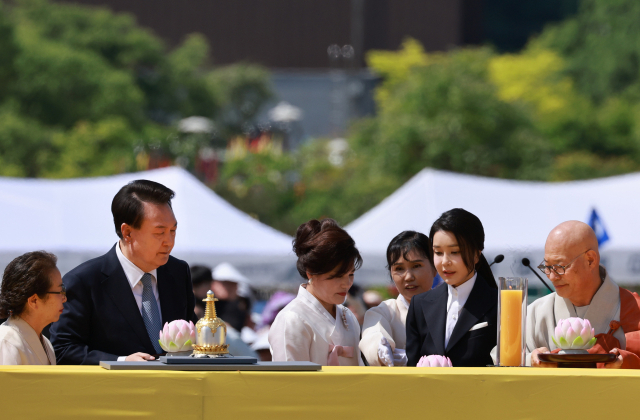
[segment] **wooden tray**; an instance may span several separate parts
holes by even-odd
[[[558,363],[558,368],[597,368],[596,363],[608,363],[616,360],[617,356],[613,354],[538,354],[539,360],[543,362]]]

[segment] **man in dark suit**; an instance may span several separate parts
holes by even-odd
[[[116,233],[120,239],[107,254],[84,263],[67,273],[63,279],[67,292],[67,299],[61,319],[51,327],[51,340],[59,364],[97,364],[101,361],[133,361],[154,360],[156,355],[163,352],[159,344],[159,333],[164,323],[179,319],[197,321],[194,311],[194,297],[188,263],[170,256],[175,240],[177,222],[171,207],[173,191],[158,183],[146,180],[136,180],[124,186],[113,199],[112,208]]]

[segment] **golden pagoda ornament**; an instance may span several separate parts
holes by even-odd
[[[219,300],[214,297],[213,291],[207,291],[207,298],[202,300],[206,305],[204,316],[196,323],[196,344],[193,345],[194,350],[193,357],[203,357],[224,355],[228,354],[228,344],[226,344],[227,327],[223,320],[217,317],[214,302]]]

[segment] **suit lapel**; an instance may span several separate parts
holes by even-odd
[[[444,355],[444,344],[446,321],[447,289],[446,284],[441,287],[437,287],[433,292],[433,297],[421,301],[423,308],[423,313],[432,339],[436,349],[436,354]]]
[[[134,297],[129,283],[122,267],[117,257],[114,245],[107,255],[102,271],[105,276],[101,284],[105,292],[111,299],[122,315],[134,331],[144,348],[154,349],[149,337],[141,314]]]
[[[170,321],[184,318],[183,314],[175,312],[179,305],[172,304],[175,297],[181,295],[179,290],[177,289],[177,285],[170,271],[167,267],[168,263],[157,269],[157,274],[158,276],[157,283],[161,309],[162,323],[163,324]]]
[[[453,330],[446,350],[449,351],[478,321],[496,302],[491,289],[482,278],[478,275],[473,288],[464,306],[461,311],[460,316]]]

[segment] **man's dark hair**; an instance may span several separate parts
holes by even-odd
[[[141,227],[144,216],[144,202],[161,205],[168,204],[171,208],[171,200],[175,194],[172,190],[159,183],[147,180],[135,180],[122,187],[115,196],[112,202],[111,208],[114,219],[115,230],[118,236],[122,239],[121,227],[124,222],[137,230]]]
[[[213,281],[212,272],[211,268],[206,266],[200,265],[194,265],[190,267],[192,283],[194,287],[204,283],[209,283],[209,284]]]

